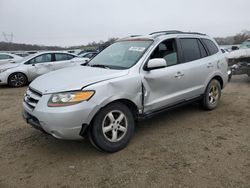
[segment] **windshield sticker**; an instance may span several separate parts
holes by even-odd
[[[133,51],[142,52],[145,50],[145,47],[131,47],[130,46],[129,51]]]

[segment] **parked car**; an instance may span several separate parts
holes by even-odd
[[[250,48],[239,48],[241,49],[231,52],[228,54],[226,56],[228,60],[229,64],[232,74],[233,75],[238,75],[247,74],[250,78]]]
[[[91,59],[95,57],[98,53],[99,52],[85,52],[87,53],[83,53],[77,56],[79,56],[79,57]]]
[[[250,47],[250,39],[248,39],[242,43],[239,48],[242,49],[249,49]]]
[[[0,65],[6,64],[7,63],[14,62],[21,59],[23,58],[19,56],[14,54],[8,53],[0,53]]]
[[[49,72],[67,67],[78,65],[79,65],[86,62],[84,61],[88,59],[80,58],[79,58],[75,55],[69,53],[59,52],[42,52],[34,54],[33,54],[23,58],[17,61],[6,64],[0,66],[0,85],[7,84],[12,87],[19,87],[24,86],[39,76]],[[76,56],[77,58],[73,60]]]
[[[53,136],[60,139],[81,139],[86,136],[95,147],[107,152],[116,152],[126,147],[134,132],[135,121],[147,118],[171,108],[195,101],[199,101],[206,110],[214,110],[219,104],[222,89],[226,86],[228,78],[226,60],[215,41],[207,35],[196,33],[188,33],[177,31],[166,31],[153,33],[147,36],[125,38],[116,42],[101,52],[85,66],[72,67],[52,72],[38,78],[31,83],[24,97],[23,106],[23,118],[32,126]]]

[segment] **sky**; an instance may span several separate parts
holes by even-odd
[[[46,45],[69,46],[86,44],[93,41],[107,40],[108,38],[115,37],[121,38],[131,35],[140,34],[144,35],[155,31],[166,30],[170,30],[193,31],[205,33],[213,37],[222,37],[236,34],[245,29],[250,30],[250,0],[237,0],[232,1],[226,0],[87,0],[0,0],[0,41],[5,41],[3,33],[14,35],[13,42],[22,43]]]

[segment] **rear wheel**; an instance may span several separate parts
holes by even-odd
[[[10,75],[8,79],[8,85],[11,87],[22,87],[26,85],[27,85],[28,81],[26,75],[25,75],[22,73],[14,73]]]
[[[216,108],[218,106],[221,95],[221,86],[218,80],[212,79],[214,80],[211,80],[206,89],[205,94],[204,92],[204,97],[202,101],[202,105],[204,109],[208,110],[212,110]]]
[[[93,123],[89,130],[90,131],[88,135],[91,142],[94,146],[106,152],[115,152],[120,150],[126,147],[130,140],[133,134],[134,130],[134,119],[133,115],[126,105],[120,103],[114,103],[107,106],[100,111],[94,119]]]

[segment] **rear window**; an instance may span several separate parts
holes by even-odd
[[[206,46],[210,54],[211,55],[216,54],[219,50],[215,44],[213,44],[215,43],[208,39],[202,39],[202,40]]]
[[[75,57],[72,55],[60,53],[56,53],[55,56],[56,61],[61,61],[70,60],[71,59]]]
[[[182,48],[185,62],[188,62],[193,61],[201,58],[200,52],[199,46],[197,40],[198,39],[187,38],[183,39],[180,39],[180,41]]]

